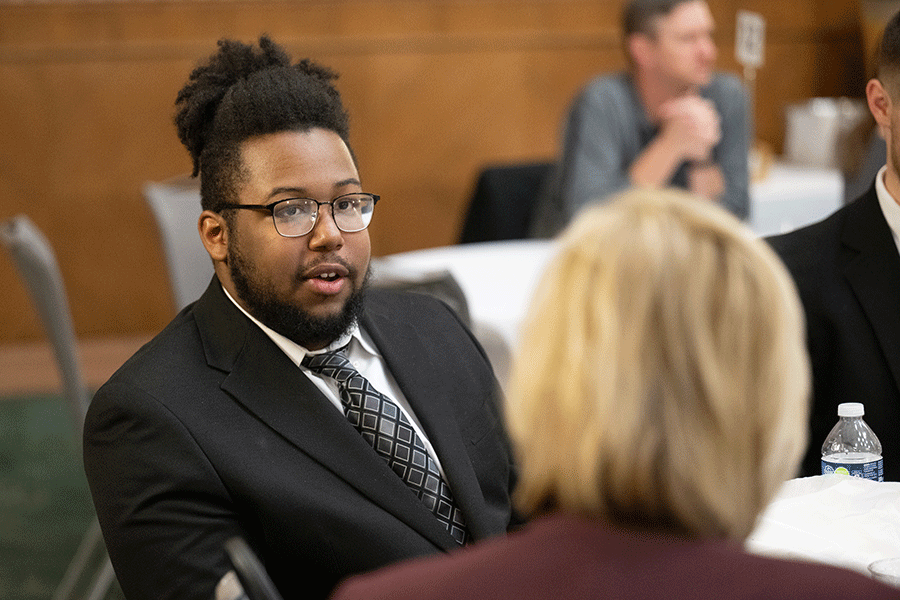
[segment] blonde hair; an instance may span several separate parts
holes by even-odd
[[[620,521],[675,528],[699,536],[744,539],[780,484],[795,473],[806,444],[809,383],[809,366],[803,338],[803,316],[792,281],[773,251],[726,211],[686,193],[670,190],[632,189],[607,204],[587,210],[561,235],[559,252],[547,268],[525,324],[513,370],[506,416],[521,470],[516,500],[521,511],[532,514],[548,507]]]

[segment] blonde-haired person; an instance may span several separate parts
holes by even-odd
[[[604,206],[588,209],[566,230],[534,300],[514,367],[506,416],[519,461],[518,507],[535,519],[519,532],[442,557],[414,561],[349,581],[334,598],[448,599],[627,598],[706,598],[798,600],[899,598],[900,592],[855,573],[833,567],[765,558],[744,553],[742,543],[780,484],[795,473],[806,442],[810,366],[804,348],[802,312],[790,277],[772,250],[724,210],[680,191],[631,189]]]

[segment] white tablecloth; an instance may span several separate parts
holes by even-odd
[[[769,169],[766,178],[752,183],[750,187],[750,198],[751,202],[749,225],[754,232],[761,236],[767,236],[786,232],[825,218],[843,205],[843,177],[837,169],[800,166],[777,162]]]
[[[882,558],[900,557],[900,482],[877,482],[841,475],[829,475],[790,480],[786,483],[761,517],[757,527],[747,541],[747,547],[751,552],[789,558],[809,560],[840,566],[868,574],[867,564]]]

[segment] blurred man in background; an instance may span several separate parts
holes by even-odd
[[[589,83],[575,100],[568,115],[560,160],[537,207],[531,233],[538,237],[555,236],[587,203],[605,200],[610,195],[632,185],[647,187],[678,186],[722,205],[742,219],[749,213],[748,176],[749,129],[746,94],[738,78],[715,72],[717,49],[713,38],[714,22],[706,0],[633,0],[624,7],[622,22],[625,50],[630,66],[629,72],[600,76]]]

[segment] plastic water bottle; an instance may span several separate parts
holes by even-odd
[[[864,406],[860,403],[843,403],[838,406],[839,420],[826,439],[822,447],[822,459],[821,464],[822,474],[844,474],[883,482],[882,445],[872,430],[863,420]]]

